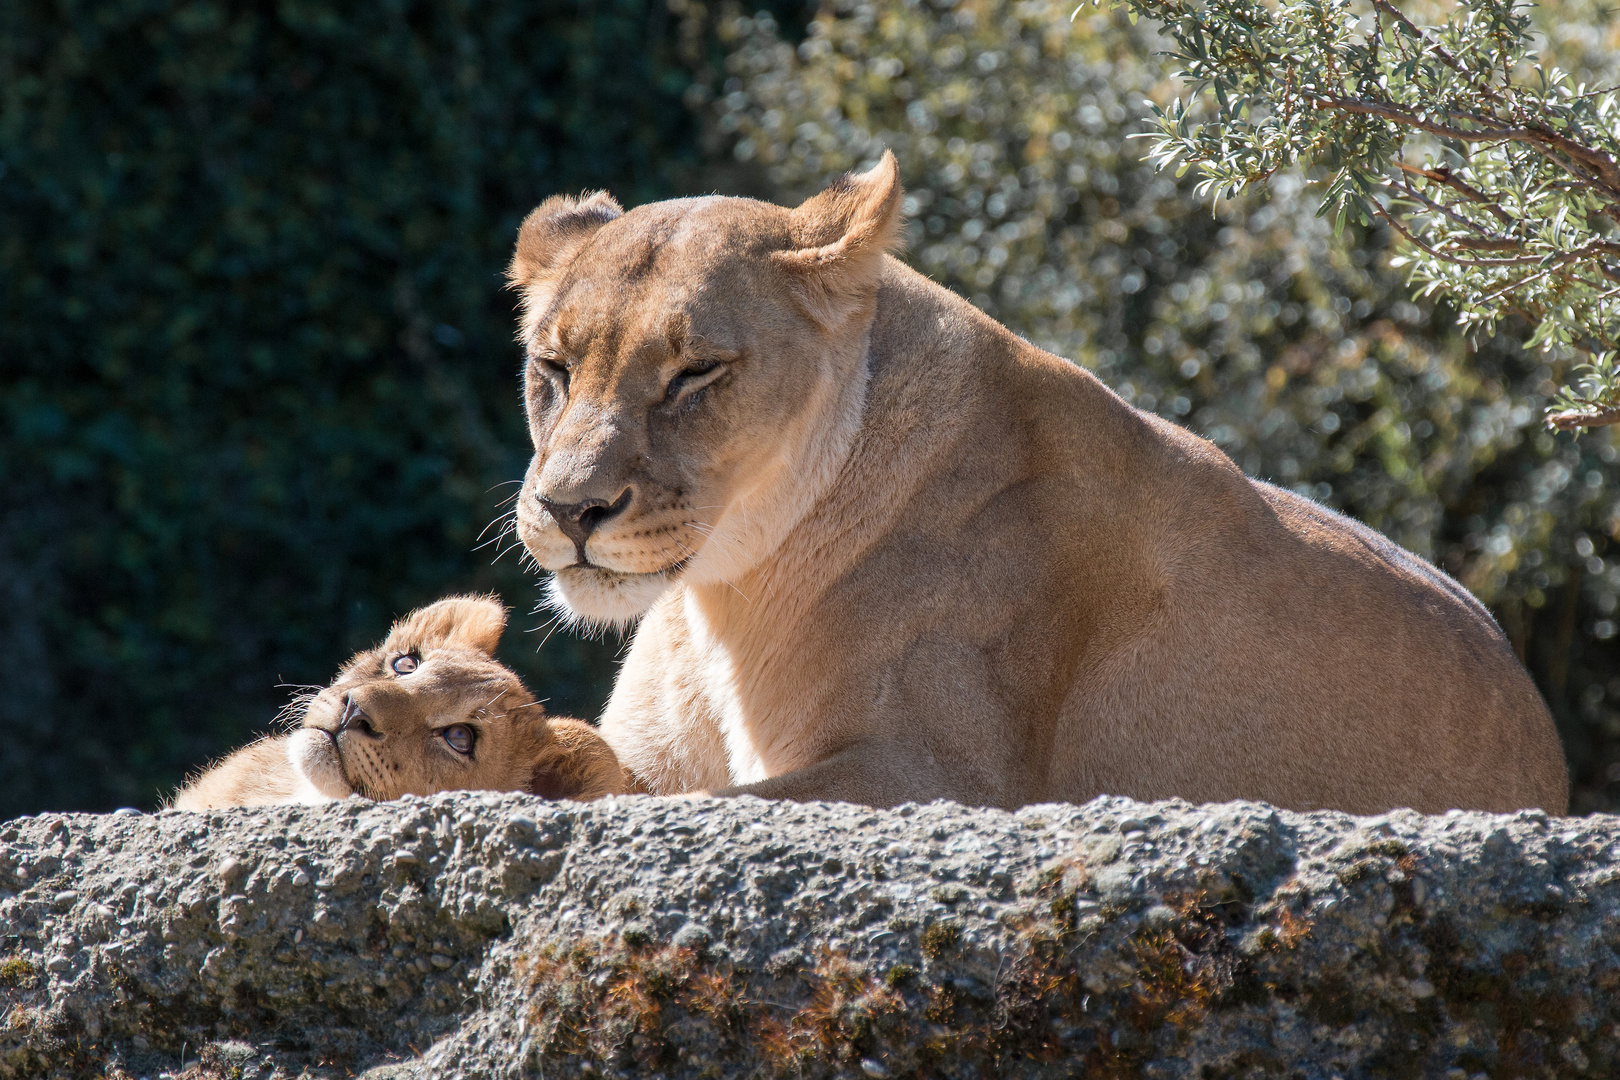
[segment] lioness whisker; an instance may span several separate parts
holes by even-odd
[[[733,583],[730,580],[722,578],[722,583],[729,587],[741,597],[750,605],[753,603],[752,599]]]
[[[547,631],[546,635],[535,649],[537,653],[541,651],[563,621],[560,613],[554,615],[548,622],[530,630],[530,633],[543,629]],[[537,607],[535,614],[539,614],[541,609]]]
[[[505,514],[492,520],[481,530],[476,539],[478,541],[484,541],[485,535],[498,523],[502,527],[497,534],[496,539],[504,536],[515,527],[515,514]],[[474,550],[484,545],[480,543]]]
[[[515,533],[518,525],[516,513],[508,513],[492,522],[481,531],[478,538],[480,542],[474,550],[477,550],[492,543],[495,543]],[[491,540],[483,540],[490,528],[497,524],[501,525],[499,530]]]
[[[521,549],[523,546],[521,541],[517,541],[500,550],[491,560],[491,565],[495,564],[509,552],[515,549]]]

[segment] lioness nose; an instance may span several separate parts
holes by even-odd
[[[543,498],[539,501],[556,522],[561,531],[578,547],[582,549],[591,533],[603,522],[622,512],[631,502],[631,491],[628,487],[612,504],[603,499],[593,499],[575,503],[557,503]]]

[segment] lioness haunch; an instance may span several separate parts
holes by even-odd
[[[506,611],[491,598],[453,597],[422,608],[395,623],[384,643],[351,659],[334,681],[304,703],[301,728],[242,748],[188,783],[171,802],[181,810],[333,800],[356,794],[379,800],[459,789],[524,791],[550,798],[588,799],[627,790],[625,777],[613,753],[590,726],[574,719],[549,718],[514,673],[492,658],[506,621]]]
[[[550,572],[553,601],[583,623],[641,622],[602,721],[602,733],[643,788],[888,804],[941,797],[1000,806],[1110,794],[1205,801],[1251,798],[1300,809],[1566,808],[1567,775],[1549,712],[1487,611],[1450,578],[1362,525],[1244,474],[1214,444],[1127,404],[1079,366],[1037,349],[885,253],[900,232],[901,186],[888,154],[868,173],[846,177],[795,209],[720,196],[659,202],[623,212],[607,194],[547,200],[523,222],[509,276],[522,298],[526,409],[535,452],[520,498],[517,523],[527,550]]]

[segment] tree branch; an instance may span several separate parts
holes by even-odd
[[[1454,175],[1450,169],[1442,165],[1432,169],[1422,169],[1411,166],[1396,159],[1391,162],[1398,169],[1412,175],[1416,175],[1451,188],[1473,201],[1484,206],[1504,225],[1512,227],[1515,222],[1499,205],[1498,201]]]
[[[1587,407],[1548,413],[1546,418],[1549,425],[1559,430],[1569,430],[1609,426],[1620,423],[1620,405],[1594,405]]]
[[[1311,101],[1349,113],[1374,116],[1443,137],[1466,142],[1487,142],[1508,141],[1551,147],[1594,170],[1610,198],[1620,198],[1620,167],[1611,156],[1548,130],[1536,127],[1491,127],[1486,118],[1465,114],[1465,118],[1482,125],[1479,130],[1469,130],[1424,119],[1409,111],[1385,104],[1302,89],[1301,95]]]
[[[1385,13],[1394,21],[1404,26],[1420,45],[1429,49],[1454,71],[1464,71],[1454,57],[1440,44],[1430,41],[1426,34],[1390,3],[1386,0],[1371,0],[1375,9]]]
[[[1534,255],[1497,259],[1472,259],[1462,258],[1437,249],[1418,238],[1375,200],[1368,201],[1379,216],[1417,247],[1435,258],[1458,265],[1472,268],[1487,269],[1547,264],[1547,270],[1601,254],[1620,254],[1620,244],[1604,241],[1593,241],[1580,248],[1558,254],[1549,262],[1546,255]],[[1599,261],[1597,265],[1608,276],[1603,264]]]
[[[1438,213],[1442,214],[1461,227],[1477,233],[1483,231],[1479,225],[1464,218],[1449,207],[1437,202],[1405,181],[1392,182],[1386,179],[1385,184],[1396,188]],[[1509,238],[1488,237],[1481,239],[1469,238],[1453,241],[1454,246],[1472,250],[1517,250],[1524,246],[1522,241]]]
[[[1504,251],[1517,250],[1523,248],[1523,242],[1511,239],[1493,238],[1478,238],[1466,237],[1450,241],[1453,247],[1461,250],[1472,251]]]

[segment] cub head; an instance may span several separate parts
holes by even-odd
[[[614,755],[590,727],[575,721],[550,720],[516,675],[492,657],[507,619],[502,605],[488,597],[452,597],[424,607],[397,621],[381,646],[354,656],[331,684],[310,699],[288,749],[293,766],[322,795],[338,799],[354,793],[376,800],[462,789],[524,791],[549,797],[589,798],[626,789]],[[553,725],[571,725],[559,741]]]
[[[551,599],[566,614],[589,624],[621,624],[641,615],[676,579],[698,586],[733,580],[767,556],[829,486],[852,446],[865,398],[865,351],[885,252],[897,242],[902,191],[892,153],[870,171],[842,178],[794,210],[740,198],[706,197],[654,203],[625,212],[605,193],[548,199],[523,222],[508,277],[521,298],[525,404],[535,453],[519,497],[515,520],[520,537],[540,566],[552,572]]]

